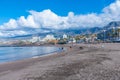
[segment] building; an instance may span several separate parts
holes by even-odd
[[[68,38],[66,34],[64,34],[63,37],[63,39],[67,38],[66,39]]]
[[[44,40],[42,41],[48,41],[57,39],[53,36],[55,35],[46,35],[46,37],[42,39]]]
[[[37,42],[38,42],[42,39],[38,36],[33,36],[31,40],[30,38],[30,42],[34,43]]]

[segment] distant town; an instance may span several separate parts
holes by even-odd
[[[48,35],[47,35],[43,38],[42,38],[39,36],[32,36],[32,37],[28,39],[24,39],[12,40],[0,41],[0,46],[29,46],[36,45],[37,46],[45,44],[55,44],[53,45],[57,44],[61,44],[74,43],[84,43],[82,42],[90,43],[98,41],[97,36],[96,34],[83,35],[69,36],[65,34],[63,34],[63,36],[59,38],[56,38],[54,35],[50,34]]]

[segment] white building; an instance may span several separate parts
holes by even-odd
[[[68,43],[76,43],[76,42],[75,38],[71,38],[71,41],[70,39]]]
[[[39,36],[33,36],[31,40],[30,38],[30,42],[34,43],[35,42],[39,42],[41,40]]]
[[[45,39],[44,37],[43,40],[44,41],[53,40],[57,39],[53,36],[55,35],[46,35]]]
[[[68,37],[67,36],[65,33],[63,36],[63,39]]]

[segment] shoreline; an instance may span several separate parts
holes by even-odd
[[[67,51],[67,50],[67,47],[64,47],[65,48],[66,48],[66,49],[66,50],[60,50],[48,53],[48,54],[43,55],[39,56],[35,56],[33,57],[20,60],[11,61],[7,62],[4,62],[0,63],[0,72],[3,72],[9,70],[10,69],[15,69],[13,67],[18,67],[15,65],[17,65],[20,64],[18,65],[26,64],[28,65],[24,65],[22,66],[17,68],[17,69],[22,68],[29,66],[32,62],[38,62],[40,60],[47,59],[45,58],[56,56],[60,56],[58,55],[65,54],[63,53]],[[60,48],[64,46],[63,45],[61,46],[62,45],[53,46],[52,44],[52,47],[60,47]],[[4,69],[3,68],[7,66],[10,66]],[[36,47],[38,47],[37,45]],[[41,47],[40,45],[39,47]],[[51,46],[50,45],[50,47],[51,47]],[[12,66],[12,65],[13,65],[14,66]],[[2,69],[2,70],[1,71],[1,69]],[[7,69],[7,70],[6,70],[6,69]]]
[[[53,45],[49,46],[26,46],[29,47],[55,47],[59,49],[57,50],[56,50],[43,54],[35,55],[32,57],[24,58],[13,60],[0,62],[0,64],[8,63],[13,62],[24,60],[33,58],[37,58],[51,55],[56,53],[60,53],[64,51],[65,51],[65,49],[61,49],[61,46],[56,46]],[[11,47],[13,47],[12,45]],[[25,45],[24,47],[26,47]],[[19,47],[20,47],[20,46],[19,45]],[[21,45],[21,47],[22,47],[22,46]],[[16,47],[15,46],[15,48],[16,48]]]

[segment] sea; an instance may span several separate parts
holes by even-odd
[[[15,61],[20,60],[26,59],[29,58],[35,58],[36,57],[45,55],[54,53],[55,52],[60,52],[61,50],[61,48],[57,47],[51,47],[42,46],[38,47],[0,47],[0,63],[7,62]]]

